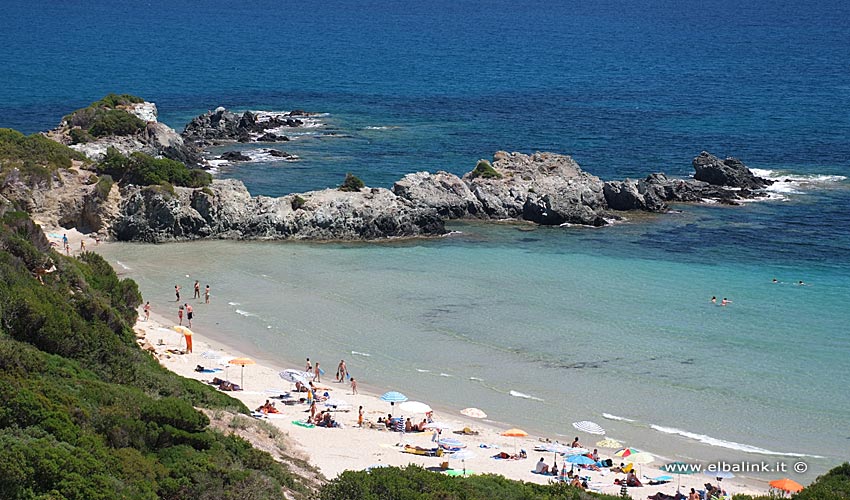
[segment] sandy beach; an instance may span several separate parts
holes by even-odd
[[[415,464],[434,469],[447,460],[451,469],[461,469],[465,465],[467,472],[499,474],[512,479],[546,484],[554,478],[531,472],[542,456],[550,466],[555,460],[560,468],[563,463],[563,456],[534,449],[549,444],[545,435],[514,438],[499,435],[506,430],[486,420],[476,420],[436,406],[433,420],[447,425],[441,436],[459,439],[473,456],[463,463],[446,455],[439,457],[421,456],[403,452],[405,444],[426,448],[435,446],[433,432],[402,434],[386,430],[377,420],[393,410],[389,404],[380,400],[377,388],[358,386],[358,394],[353,394],[349,383],[339,383],[334,380],[335,367],[330,368],[317,386],[320,393],[327,392],[332,399],[347,402],[351,411],[333,411],[333,418],[342,425],[338,428],[306,428],[292,423],[307,419],[309,412],[306,402],[290,406],[272,398],[293,390],[293,386],[278,376],[283,369],[292,368],[304,370],[304,366],[272,366],[268,364],[245,365],[243,390],[227,392],[253,410],[272,400],[281,413],[261,417],[284,431],[294,442],[298,451],[330,479],[347,470],[360,470],[379,464],[398,466]],[[166,368],[182,376],[206,382],[215,378],[226,379],[236,384],[243,384],[243,368],[228,362],[244,354],[209,339],[193,330],[193,353],[186,353],[185,337],[173,329],[174,323],[154,313],[146,322],[142,310],[135,328],[140,344],[148,348]],[[582,471],[581,475],[589,477],[589,489],[618,495],[621,487],[613,481],[626,475],[604,471]],[[731,493],[763,493],[767,488],[756,482],[736,479],[722,481],[724,488]],[[657,492],[676,494],[677,480],[660,485],[629,489],[632,498],[643,498]],[[705,483],[717,481],[702,474],[681,476],[681,491],[688,491],[691,487],[702,488]],[[667,475],[657,469],[662,463],[637,466],[639,476],[648,484],[648,478]],[[518,460],[499,460],[491,457],[502,451],[513,454],[522,449],[527,450],[528,458]],[[583,445],[592,449],[604,437],[576,432]],[[366,425],[361,429],[357,424],[359,406],[363,406]],[[599,448],[600,458],[610,458],[615,450]],[[477,435],[457,434],[465,428],[473,430]],[[424,415],[409,414],[415,423],[422,420]],[[214,373],[196,372],[199,365]],[[615,466],[622,460],[612,456]],[[404,413],[395,408],[395,416]]]

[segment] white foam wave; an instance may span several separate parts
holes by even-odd
[[[127,266],[120,261],[116,260],[116,263],[120,266],[125,270],[131,270],[131,268]]]
[[[234,306],[241,305],[240,303],[236,302],[228,302],[228,305]]]
[[[603,413],[602,416],[606,419],[618,421],[633,422],[635,422],[635,420],[607,413]]]
[[[483,379],[478,377],[471,376],[470,375],[469,380],[476,381],[482,381],[483,383]]]
[[[694,433],[671,427],[665,427],[652,424],[649,428],[667,434],[676,435],[695,440],[701,443],[712,446],[719,447],[750,453],[779,456],[798,457],[824,458],[820,456],[797,453],[790,453],[778,452],[769,450],[755,446],[728,441],[701,434]]]
[[[257,316],[254,314],[240,309],[236,309],[235,311],[236,313],[246,317],[255,316]]]
[[[452,377],[452,375],[445,373],[441,372],[439,375],[439,376],[444,377]]]
[[[538,401],[545,401],[541,398],[540,398],[514,390],[510,390],[509,393],[512,396],[521,398],[526,399]]]
[[[355,351],[351,351],[352,356],[353,355],[357,355],[366,357],[370,357],[371,355],[372,354],[361,352]]]
[[[428,373],[431,371],[426,369],[421,369],[417,368],[416,371],[420,373]]]

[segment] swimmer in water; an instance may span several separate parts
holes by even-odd
[[[712,296],[712,299],[711,297],[710,301],[712,304],[716,304],[717,301],[716,296]]]
[[[775,278],[773,278],[772,283],[778,283],[778,280]]]
[[[725,306],[730,303],[732,302],[728,300],[728,299],[724,297],[721,302],[721,306]]]
[[[806,285],[801,279],[798,283],[798,286],[806,286]]]

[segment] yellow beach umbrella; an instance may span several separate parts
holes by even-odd
[[[641,476],[642,474],[642,464],[648,464],[654,461],[655,457],[649,453],[645,452],[640,452],[638,453],[634,453],[624,458],[625,462],[634,464],[641,465]]]
[[[621,448],[623,444],[618,441],[610,438],[605,439],[597,442],[596,446],[604,448]]]
[[[241,365],[242,369],[240,386],[244,391],[244,367],[247,365],[253,365],[257,363],[249,358],[234,358],[229,361],[230,364]]]
[[[181,325],[177,325],[172,327],[175,331],[183,335],[186,342],[187,348],[187,352],[191,354],[192,350],[193,345],[192,340],[193,333],[190,329],[185,327]]]

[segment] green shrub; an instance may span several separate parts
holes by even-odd
[[[35,134],[28,136],[12,129],[0,128],[0,173],[6,173],[13,168],[18,168],[21,172],[25,181],[38,182],[49,181],[55,171],[61,168],[71,168],[72,160],[87,161],[85,156],[64,145],[51,140],[39,134]]]
[[[93,137],[122,136],[133,135],[141,131],[146,127],[146,123],[136,116],[126,111],[119,109],[98,109],[92,118],[88,133]]]
[[[162,398],[162,399],[151,401],[146,406],[141,409],[141,418],[162,425],[169,425],[177,429],[189,432],[198,432],[203,430],[209,423],[209,419],[202,413],[196,410],[188,403],[176,398]]]
[[[306,202],[304,198],[299,195],[295,195],[292,200],[291,202],[291,206],[293,210],[297,210],[303,207]]]
[[[214,196],[214,192],[209,187],[205,186],[200,190],[206,195],[211,197]]]
[[[99,178],[95,187],[94,192],[98,198],[102,200],[106,200],[110,192],[114,182],[111,176],[106,173]]]
[[[173,185],[196,188],[209,185],[212,181],[212,176],[207,172],[201,169],[190,169],[180,162],[165,158],[155,158],[140,152],[134,152],[128,157],[121,154],[117,149],[109,147],[104,158],[97,166],[97,172],[109,175],[123,185],[132,184],[144,186],[153,185]],[[173,187],[166,187],[165,190],[173,194]]]
[[[345,192],[356,192],[361,190],[365,185],[362,180],[350,173],[347,173],[345,178],[343,182],[338,189]]]
[[[69,135],[73,144],[81,144],[89,142],[93,140],[92,136],[85,130],[80,128],[75,127],[69,131]]]
[[[475,178],[480,177],[486,179],[496,178],[500,178],[503,176],[494,169],[489,161],[483,159],[478,161],[470,176],[471,178]]]
[[[110,93],[103,98],[91,104],[90,107],[96,107],[100,106],[110,108],[115,108],[119,106],[131,104],[135,104],[144,102],[144,99],[140,98],[140,97],[128,94],[119,94]]]

